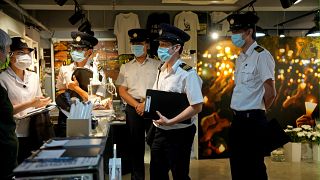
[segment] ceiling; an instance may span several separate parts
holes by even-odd
[[[202,0],[77,0],[80,5],[82,5],[82,8],[86,10],[112,10],[113,8],[116,10],[134,10],[132,9],[140,10],[155,10],[159,9],[166,10],[201,10],[228,11],[232,11],[236,10],[252,1],[253,0],[218,0],[214,1]],[[257,11],[309,11],[314,9],[319,6],[319,0],[305,0],[289,8],[284,10],[281,5],[280,0],[256,0],[254,6]],[[55,4],[54,0],[16,0],[17,3],[26,9],[31,10],[73,10],[73,0],[68,0],[64,6],[59,6]],[[199,4],[204,3],[208,4],[208,3],[212,2],[211,5],[198,5],[186,4],[188,3]],[[162,3],[167,2],[169,3]],[[174,3],[179,2],[181,3]]]
[[[141,25],[146,24],[147,18],[148,15],[153,12],[168,12],[172,18],[179,12],[185,10],[206,12],[209,13],[213,11],[221,11],[227,13],[238,10],[254,1],[252,0],[217,0],[213,3],[208,5],[203,4],[211,1],[207,0],[77,0],[83,10],[85,10],[87,16],[93,26],[93,31],[112,31],[115,15],[121,12],[133,12],[138,14]],[[68,22],[68,18],[74,13],[74,0],[69,0],[62,6],[57,5],[54,0],[9,0],[10,1],[15,2],[21,7],[26,10],[26,12],[52,31],[68,31],[77,29],[77,26],[73,26]],[[274,25],[296,17],[319,8],[320,0],[304,0],[298,4],[286,9],[283,9],[279,0],[256,0],[253,5],[255,11],[257,11],[260,18],[258,25],[264,28],[275,28]],[[26,18],[19,13],[13,7],[3,2],[7,0],[0,0],[0,9],[14,18],[25,23],[29,21],[31,24],[30,18]],[[310,15],[293,22],[286,24],[286,28],[310,28],[314,25],[313,20],[313,16]],[[243,11],[247,11],[249,9],[244,7]],[[200,5],[192,5],[195,4],[203,3]],[[171,2],[169,3],[162,3],[164,2]]]

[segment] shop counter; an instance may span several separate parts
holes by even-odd
[[[126,124],[124,120],[116,120],[114,117],[108,116],[94,118],[97,122],[96,128],[90,132],[90,137],[77,137],[55,138],[51,139],[42,145],[40,149],[18,166],[14,171],[16,178],[21,180],[28,179],[50,179],[61,178],[69,179],[104,180],[104,174],[109,172],[108,165],[109,158],[113,158],[113,144],[117,144],[117,156],[122,160],[122,174],[125,174],[129,172],[129,161],[127,135]]]
[[[106,138],[100,137],[78,137],[76,138],[62,138],[52,139],[48,141],[37,151],[31,156],[20,164],[14,171],[15,178],[20,180],[29,179],[27,180],[45,179],[57,179],[58,177],[64,179],[75,179],[98,180],[104,180],[104,170],[103,172],[104,162],[103,155],[105,150],[106,142]]]

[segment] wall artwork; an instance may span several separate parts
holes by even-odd
[[[264,37],[257,40],[258,44],[270,51],[274,58],[276,63],[275,74],[277,97],[271,109],[267,113],[268,119],[276,118],[282,127],[284,128],[288,125],[296,126],[296,119],[305,114],[306,114],[305,102],[319,103],[320,55],[320,39],[301,37],[290,37],[286,38],[272,37]],[[204,103],[203,110],[199,115],[199,137],[199,159],[216,158],[227,158],[229,155],[228,142],[228,132],[232,118],[232,112],[230,108],[230,104],[234,80],[234,69],[235,61],[241,50],[235,47],[228,38],[207,44],[210,44],[204,49],[199,49],[197,70],[203,81],[203,88]],[[312,114],[320,113],[317,107]]]

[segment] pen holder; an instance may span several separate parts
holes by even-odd
[[[91,118],[89,119],[70,119],[68,118],[66,122],[67,122],[66,132],[66,136],[68,137],[81,136],[89,136],[91,128]]]

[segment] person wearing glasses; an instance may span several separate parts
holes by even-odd
[[[43,97],[40,86],[39,78],[37,74],[27,69],[32,65],[31,51],[32,53],[33,49],[28,47],[24,39],[20,37],[12,37],[12,43],[10,47],[10,61],[9,66],[5,71],[0,74],[0,84],[7,90],[9,98],[13,106],[13,113],[16,120],[16,132],[19,142],[18,163],[20,163],[26,158],[31,155],[31,151],[37,149],[32,142],[29,136],[29,131],[30,117],[23,117],[30,111],[36,108],[44,107],[52,101],[48,96],[47,98]]]
[[[98,44],[98,40],[93,36],[93,32],[91,34],[84,32],[79,32],[75,31],[70,33],[73,40],[70,53],[73,62],[69,65],[60,67],[59,73],[57,77],[56,87],[59,91],[58,94],[62,94],[68,90],[72,90],[78,95],[80,96],[83,101],[88,101],[88,93],[83,89],[79,86],[79,82],[77,81],[76,77],[71,77],[74,71],[78,68],[86,68],[92,70],[92,66],[90,65],[91,61],[91,56],[93,52],[93,47]],[[60,107],[58,122],[58,129],[57,136],[64,137],[65,135],[66,121],[68,112],[64,109]],[[58,100],[56,99],[58,106]]]
[[[90,34],[83,32],[71,32],[71,36],[73,40],[72,44],[71,45],[71,52],[70,52],[73,63],[69,65],[61,67],[57,79],[56,88],[60,91],[69,89],[74,91],[81,96],[81,97],[84,101],[88,101],[88,96],[87,92],[80,88],[78,83],[75,77],[71,77],[73,73],[76,68],[81,67],[85,68],[92,69],[90,58],[93,52],[93,48],[98,42],[98,40]]]

